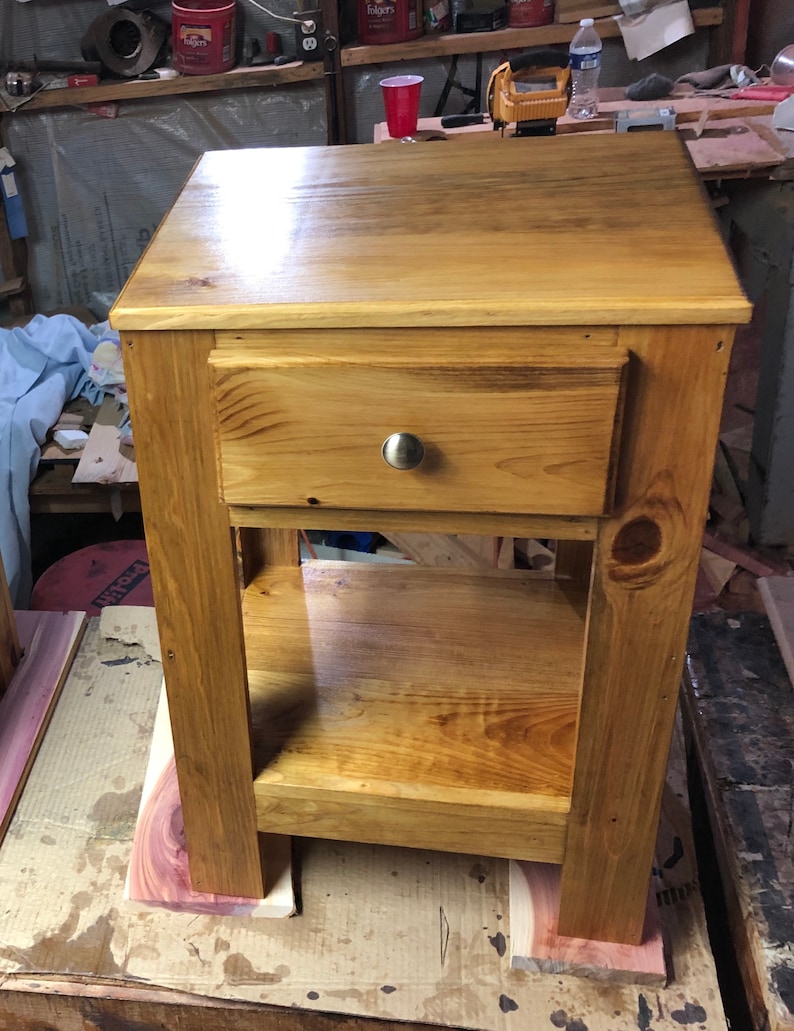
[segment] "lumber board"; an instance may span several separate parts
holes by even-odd
[[[775,167],[781,164],[787,156],[784,148],[776,144],[772,135],[755,129],[750,118],[729,117],[706,122],[702,134],[693,139],[688,138],[686,129],[682,130],[690,154],[699,172],[705,176],[718,170],[724,173]]]
[[[24,653],[0,703],[0,842],[5,835],[62,688],[85,627],[85,614],[81,612],[24,612],[16,613],[21,645]]]
[[[108,485],[137,482],[138,476],[136,463],[125,457],[120,450],[119,424],[123,413],[120,405],[107,395],[99,408],[73,477],[73,482],[77,484],[96,483]]]
[[[637,945],[618,944],[569,937],[558,934],[557,924],[560,896],[560,868],[549,864],[512,860],[510,866],[511,963],[514,968],[541,973],[555,974],[564,973],[608,982],[644,984],[659,987],[667,983],[667,975],[661,926],[654,892],[649,892],[641,943]]]
[[[264,897],[258,900],[194,891],[191,885],[169,716],[167,696],[163,685],[156,713],[149,761],[143,787],[125,888],[125,898],[145,905],[158,906],[174,911],[255,918],[275,918],[292,916],[295,911],[295,892],[293,887],[290,838],[269,835],[260,843],[267,856],[265,866],[268,876]]]
[[[0,700],[9,686],[15,670],[21,658],[21,646],[9,588],[3,564],[0,557]]]
[[[776,576],[761,577],[757,582],[777,644],[792,683],[794,686],[794,578]]]
[[[794,1024],[791,953],[794,940],[794,864],[791,853],[791,770],[794,763],[794,693],[767,617],[759,612],[717,612],[693,616],[688,647],[689,656],[682,693],[685,728],[704,784],[707,812],[726,903],[730,941],[734,948],[754,1031],[792,1031]]]
[[[480,568],[493,566],[493,545],[491,542],[491,556],[488,560],[468,543],[451,534],[409,533],[402,534],[390,531],[382,535],[407,557],[424,566],[451,566]]]
[[[675,974],[668,988],[602,983],[511,969],[509,956],[508,863],[479,856],[309,840],[300,844],[302,911],[290,920],[256,920],[132,907],[122,896],[162,679],[162,667],[137,646],[105,638],[92,618],[17,814],[15,829],[0,848],[0,881],[4,894],[3,934],[0,943],[0,1026],[20,1031],[74,1031],[99,1027],[176,1027],[189,1031],[428,1031],[440,1027],[503,1031],[536,1024],[604,1031],[634,1031],[644,1023],[656,1031],[678,1031],[695,1014],[704,1031],[725,1031],[725,1021],[698,890],[678,894],[660,909]]]

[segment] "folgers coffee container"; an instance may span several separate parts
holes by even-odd
[[[417,38],[423,34],[422,15],[422,0],[358,0],[358,30],[359,42],[366,45],[388,44],[403,42]]]
[[[209,75],[223,72],[233,67],[235,63],[236,23],[236,0],[172,0],[172,63],[174,68],[182,74]]]
[[[554,7],[553,0],[508,0],[508,26],[513,27],[534,27],[549,24],[553,21]]]

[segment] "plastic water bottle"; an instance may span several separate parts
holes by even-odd
[[[592,17],[580,20],[580,26],[570,45],[569,51],[572,81],[572,91],[568,111],[570,116],[580,119],[588,119],[596,116],[598,109],[598,81],[600,72],[602,51],[602,42],[595,28]]]

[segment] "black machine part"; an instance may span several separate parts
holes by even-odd
[[[509,63],[511,72],[515,73],[525,69],[536,68],[555,67],[566,68],[569,63],[569,56],[567,51],[552,48],[538,47],[529,50],[511,59]]]
[[[93,21],[81,41],[81,52],[84,60],[100,62],[104,73],[117,78],[133,78],[166,61],[170,26],[166,21],[146,9],[138,13],[123,7],[115,7],[105,12]]]

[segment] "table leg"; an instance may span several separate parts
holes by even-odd
[[[733,327],[637,327],[621,331],[621,342],[631,354],[614,513],[602,526],[595,549],[572,804],[562,876],[559,929],[564,935],[636,943],[640,942],[660,806],[706,512]]]
[[[123,333],[122,346],[139,470],[141,497],[172,726],[192,885],[195,890],[257,898],[264,894],[255,815],[247,677],[240,604],[240,586],[233,539],[226,509],[220,501],[212,428],[207,358],[215,340],[211,332]]]

